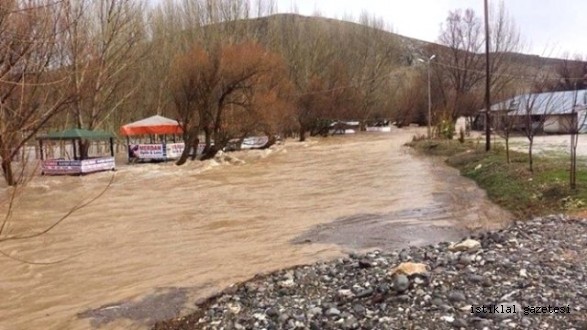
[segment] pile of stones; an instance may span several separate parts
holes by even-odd
[[[201,304],[196,312],[185,317],[158,323],[153,329],[415,329],[587,329],[587,271],[585,250],[587,246],[587,220],[558,215],[513,223],[508,228],[497,231],[478,233],[455,243],[444,243],[389,252],[374,251],[364,254],[354,254],[329,262],[297,267],[258,277],[232,287]]]

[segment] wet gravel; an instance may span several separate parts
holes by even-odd
[[[152,329],[424,329],[587,329],[587,273],[585,249],[587,245],[587,220],[557,215],[521,222],[515,222],[506,229],[476,234],[455,244],[441,243],[424,247],[413,247],[391,252],[376,251],[365,254],[355,254],[330,262],[297,267],[258,277],[230,288],[201,304],[195,313],[181,318],[157,323]]]

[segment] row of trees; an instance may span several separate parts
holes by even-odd
[[[509,137],[516,130],[528,139],[528,163],[530,172],[534,170],[533,149],[535,137],[547,123],[548,118],[561,129],[570,133],[570,188],[576,189],[577,151],[579,128],[584,126],[587,117],[576,114],[584,101],[578,92],[587,88],[587,65],[582,56],[577,55],[572,59],[568,56],[561,60],[519,55],[524,49],[524,44],[512,18],[507,14],[502,2],[490,12],[490,47],[489,80],[493,104],[499,105],[492,113],[490,124],[495,132],[505,139],[506,161],[510,162]],[[395,116],[398,124],[414,122],[424,123],[427,119],[426,84],[431,84],[432,122],[436,127],[436,134],[452,138],[456,121],[460,117],[467,117],[469,127],[474,126],[473,119],[483,119],[479,110],[484,108],[486,64],[484,53],[485,35],[481,18],[471,10],[457,10],[449,13],[438,39],[439,45],[429,45],[418,57],[429,66],[432,76],[429,82],[426,70],[410,71],[402,77],[407,84],[400,89],[403,97],[397,99]],[[566,115],[560,115],[561,109],[572,110]],[[417,58],[412,57],[409,64],[418,64]],[[425,61],[433,56],[435,60]],[[478,124],[486,124],[481,120]]]
[[[155,113],[167,115],[178,119],[184,127],[186,141],[192,146],[204,140],[206,147],[198,159],[209,159],[230,140],[260,133],[273,137],[277,134],[298,135],[302,141],[309,134],[319,134],[328,120],[390,118],[389,92],[394,84],[389,74],[401,65],[401,50],[395,37],[384,31],[385,23],[367,15],[360,16],[360,24],[310,19],[295,15],[276,15],[275,2],[235,0],[164,1],[151,9],[144,0],[10,0],[0,3],[0,153],[4,178],[9,185],[17,184],[11,162],[38,131],[71,127],[116,131],[124,123]],[[79,146],[82,156],[87,155],[88,145],[83,140]],[[184,163],[189,156],[187,151],[178,164]]]
[[[384,22],[365,14],[355,23],[290,15],[277,15],[274,1],[222,0],[165,0],[150,8],[146,0],[7,0],[0,3],[0,153],[4,178],[11,186],[18,182],[13,173],[11,161],[38,131],[71,127],[116,131],[124,123],[157,113],[178,119],[184,127],[184,138],[190,147],[205,142],[204,152],[196,159],[208,159],[233,139],[241,139],[252,134],[298,136],[303,141],[307,135],[327,133],[329,121],[341,120],[394,119],[399,125],[427,121],[427,74],[416,63],[415,56],[437,55],[431,64],[432,123],[453,122],[459,117],[472,115],[481,108],[484,60],[481,55],[484,38],[481,21],[472,10],[450,12],[439,37],[440,44],[414,48],[413,44],[390,33]],[[491,78],[492,94],[505,97],[529,82],[518,77],[529,74],[514,54],[522,49],[519,33],[502,5],[493,10],[491,26]],[[574,62],[569,62],[568,76],[578,70]],[[177,164],[183,164],[189,157],[189,147]],[[89,146],[82,141],[79,148],[85,156]]]
[[[432,122],[436,124],[447,122],[454,124],[459,117],[474,118],[483,107],[485,80],[485,64],[484,49],[485,37],[482,19],[471,9],[450,11],[441,29],[437,44],[428,45],[418,57],[425,59],[435,56],[429,63],[432,72],[430,84],[433,113]],[[490,87],[492,95],[502,96],[513,90],[520,90],[528,86],[528,81],[522,78],[535,64],[531,66],[518,61],[516,54],[525,49],[518,29],[502,3],[491,9],[490,18]],[[398,122],[421,121],[421,118],[426,118],[425,112],[428,105],[421,96],[428,78],[425,70],[415,71],[416,76],[409,80],[408,93],[421,95],[418,101],[410,101],[400,97]],[[420,65],[413,57],[410,62],[414,65]]]
[[[382,22],[365,15],[360,18],[361,24],[343,24],[333,21],[307,19],[296,15],[280,15],[267,18],[249,19],[250,9],[248,2],[236,2],[236,11],[219,10],[220,16],[210,15],[210,10],[191,2],[191,10],[186,11],[187,4],[169,2],[155,12],[161,35],[180,35],[175,45],[168,45],[175,49],[190,44],[190,48],[174,55],[168,86],[155,88],[168,88],[172,93],[175,107],[171,111],[185,124],[186,140],[190,145],[199,143],[202,135],[206,145],[201,160],[213,157],[229,140],[260,132],[272,137],[276,134],[292,135],[295,131],[302,141],[308,134],[320,134],[331,120],[357,119],[364,122],[375,117],[389,117],[388,93],[391,79],[389,73],[400,65],[401,51],[395,38],[383,30],[385,26]],[[274,7],[266,6],[255,10],[257,15],[270,15]],[[170,23],[177,20],[189,23],[176,26]],[[188,156],[187,150],[178,164],[182,164]],[[235,5],[233,1],[219,6]]]

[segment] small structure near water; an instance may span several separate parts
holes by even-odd
[[[61,175],[84,174],[101,171],[115,170],[115,164],[113,142],[113,135],[107,132],[101,131],[93,131],[82,129],[71,129],[62,132],[58,132],[41,135],[37,137],[40,149],[40,155],[42,163],[42,175]],[[45,159],[44,146],[43,141],[71,141],[73,148],[73,159],[60,158],[54,159]],[[90,157],[83,155],[84,153],[78,149],[77,142],[84,141],[97,141],[104,140],[109,141],[110,149],[110,156],[102,156]]]
[[[178,121],[158,115],[156,115],[122,126],[120,130],[121,135],[126,136],[127,140],[129,162],[142,161],[163,161],[177,159],[181,156],[185,147],[184,142],[178,142],[183,131],[181,126]]]
[[[350,134],[353,134],[360,129],[360,123],[357,121],[335,121],[330,124],[329,134],[333,135]]]
[[[538,93],[532,93],[519,95],[499,103],[492,105],[490,109],[494,128],[498,130],[503,130],[507,129],[523,131],[531,127],[531,129],[538,133],[557,134],[568,134],[574,132],[587,133],[587,90],[578,90],[576,91],[565,91]],[[484,124],[484,110],[481,110],[482,115],[478,117],[476,128],[482,128]]]
[[[390,120],[377,120],[379,121],[368,122],[366,126],[366,131],[369,132],[391,132],[391,129]]]

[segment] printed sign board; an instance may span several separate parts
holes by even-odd
[[[183,152],[185,147],[185,143],[172,143],[166,145],[166,158],[169,159],[176,159],[180,157]]]
[[[60,175],[75,174],[90,173],[100,171],[111,170],[115,168],[115,162],[113,157],[105,157],[101,158],[98,158],[82,160],[63,160],[55,159],[42,161],[42,173],[48,175]]]
[[[101,171],[111,170],[115,168],[115,161],[113,157],[106,157],[102,158],[98,158],[94,159],[83,160],[81,164],[81,173],[90,173],[94,172]]]
[[[131,158],[148,159],[165,159],[165,152],[163,144],[135,144],[129,146],[129,151]]]
[[[182,143],[170,143],[168,144],[131,144],[129,147],[129,157],[132,159],[157,160],[164,160],[179,159],[184,150],[186,144]],[[198,154],[201,154],[206,144],[199,144],[197,150]]]
[[[57,174],[57,175],[61,174],[65,175],[66,174],[76,174],[81,173],[81,161],[75,160],[45,160],[42,164],[42,170],[44,174]]]

